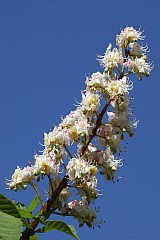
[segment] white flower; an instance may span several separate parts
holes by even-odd
[[[96,214],[94,210],[90,208],[87,201],[86,202],[86,197],[84,196],[81,201],[74,200],[66,204],[65,205],[61,210],[63,214],[64,213],[73,214],[74,216],[78,221],[81,227],[85,223],[90,227],[92,226],[93,222],[96,218]]]
[[[127,27],[121,31],[120,35],[117,35],[116,38],[116,43],[120,48],[124,48],[122,47],[126,48],[128,45],[130,43],[134,41],[143,40],[144,38],[144,36],[142,36],[142,33],[144,33],[139,30],[138,31],[136,30],[132,27]]]
[[[70,139],[68,133],[68,131],[65,127],[64,129],[60,126],[56,127],[56,125],[51,133],[50,131],[48,134],[44,133],[44,143],[46,147],[50,147],[51,144],[57,144],[62,145],[67,144],[65,145],[70,145]]]
[[[114,179],[114,175],[117,170],[117,168],[122,166],[122,159],[119,160],[114,158],[114,156],[109,145],[106,146],[105,150],[101,150],[96,148],[93,144],[90,144],[88,147],[89,152],[90,150],[90,153],[88,152],[88,159],[90,159],[90,161],[96,162],[98,167],[101,171],[99,172],[105,176],[107,180],[112,180]]]
[[[102,93],[104,90],[107,84],[106,78],[105,74],[101,74],[100,72],[95,72],[97,73],[94,73],[90,76],[92,77],[86,77],[86,82],[85,82],[87,86],[86,90],[89,91]]]
[[[53,159],[48,155],[44,153],[43,155],[36,155],[34,156],[36,161],[35,162],[35,166],[37,175],[40,174],[48,174],[46,175],[52,174],[53,176],[57,176],[59,172],[60,163],[55,161],[55,159]]]
[[[58,125],[63,128],[68,128],[69,126],[73,126],[75,122],[76,121],[78,120],[82,113],[82,110],[79,108],[78,107],[75,111],[71,111],[69,115],[67,115],[63,120],[62,118],[62,122]]]
[[[67,172],[67,174],[68,174],[71,181],[75,181],[77,179],[82,179],[86,176],[93,176],[97,173],[97,169],[96,166],[93,165],[89,163],[86,159],[80,158],[72,158],[69,162],[66,168]]]
[[[121,95],[114,99],[113,100],[111,103],[111,104],[114,108],[116,110],[118,109],[120,111],[128,111],[128,109],[131,99],[129,99],[127,98],[127,94],[122,94],[124,95]]]
[[[115,96],[121,95],[125,95],[129,93],[128,91],[133,89],[133,82],[130,80],[125,76],[122,79],[114,80],[107,81],[107,85],[105,89],[112,99]]]
[[[121,133],[122,131],[119,126],[117,126],[110,124],[106,124],[108,125],[103,125],[99,127],[97,132],[99,137],[97,139],[102,147],[107,148],[109,145],[112,149],[112,152],[115,153],[117,152],[119,145],[121,141]]]
[[[66,131],[71,142],[75,141],[77,142],[79,138],[85,135],[87,135],[88,136],[91,131],[91,130],[93,123],[90,122],[90,116],[89,118],[90,113],[86,115],[84,114],[83,113],[84,109],[83,105],[80,111],[79,109],[79,113],[81,110],[81,114],[76,114],[75,116],[76,111],[71,114],[68,115],[59,126],[63,128],[64,131],[66,128]],[[81,107],[77,108],[80,109],[80,108]]]
[[[86,159],[78,158],[72,158],[69,162],[66,168],[66,172],[69,177],[69,178],[73,183],[74,185],[78,187],[78,191],[81,196],[82,196],[85,194],[87,194],[87,198],[89,201],[94,199],[97,198],[96,188],[97,184],[97,179],[95,176],[98,170],[96,166],[91,163],[89,163]]]
[[[102,125],[98,128],[97,132],[99,136],[104,137],[112,136],[113,135],[117,133],[118,131],[119,133],[119,128],[117,128],[117,127],[110,124],[105,124],[107,125]]]
[[[88,136],[91,131],[91,128],[93,124],[89,122],[87,118],[83,116],[81,116],[81,117],[77,122],[76,120],[75,125],[77,132],[78,135],[81,136],[87,135]]]
[[[57,146],[53,146],[51,151],[48,153],[45,148],[44,152],[43,150],[43,154],[46,153],[44,154],[49,154],[47,155],[51,157],[49,158],[56,160],[54,161],[58,163],[61,159],[62,160],[66,159],[67,155],[67,153],[64,148],[60,145]]]
[[[136,128],[138,124],[138,120],[137,122],[136,120],[130,121],[129,116],[127,111],[123,111],[119,112],[107,112],[108,117],[108,121],[109,123],[114,125],[115,126],[119,127],[122,131],[127,131],[130,136],[133,136],[133,132],[132,128]]]
[[[100,98],[99,94],[95,94],[87,91],[86,94],[83,94],[82,92],[82,101],[81,103],[82,109],[85,113],[86,111],[88,112],[95,113],[97,112],[100,105]]]
[[[112,46],[110,43],[106,51],[104,56],[102,56],[98,55],[99,58],[97,59],[99,62],[101,66],[105,68],[105,72],[108,72],[109,70],[113,70],[113,69],[118,67],[118,64],[123,64],[123,60],[122,51],[119,49],[115,48],[111,51]]]
[[[23,169],[18,166],[15,170],[13,175],[12,176],[11,181],[7,180],[10,181],[6,184],[10,187],[8,188],[11,189],[17,190],[21,187],[25,186],[25,184],[30,182],[35,179],[36,179],[35,174],[35,166],[28,166],[23,168]]]
[[[143,74],[148,77],[149,76],[151,71],[153,68],[153,67],[152,63],[147,63],[143,57],[143,55],[141,58],[129,59],[127,61],[124,65],[126,67],[128,67],[129,72],[136,72],[138,76],[138,77],[141,81],[142,77],[142,73]]]

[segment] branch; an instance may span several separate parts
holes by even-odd
[[[47,200],[47,201],[42,207],[40,210],[38,215],[42,215],[46,212],[52,208],[52,206],[56,199],[63,189],[64,188],[67,186],[68,178],[69,177],[65,176],[64,177],[57,188],[55,190],[51,196],[51,198]],[[39,217],[37,218],[35,218],[30,224],[32,227],[32,229],[27,228],[22,232],[22,236],[21,236],[20,240],[29,240],[29,237],[33,235],[34,235],[34,231],[38,225],[40,221]]]
[[[107,101],[104,107],[101,112],[97,118],[96,122],[96,126],[94,127],[92,131],[92,135],[89,136],[87,140],[85,145],[84,145],[82,149],[81,156],[82,156],[84,155],[87,148],[90,143],[95,136],[96,136],[97,130],[101,125],[102,119],[104,115],[112,100],[113,99],[109,99],[108,102]]]

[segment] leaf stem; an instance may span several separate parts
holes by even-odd
[[[42,205],[43,207],[44,203],[43,200],[38,190],[37,185],[31,182],[29,184],[33,187]]]

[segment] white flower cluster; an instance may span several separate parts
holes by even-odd
[[[117,35],[116,42],[119,47],[119,48],[124,49],[126,57],[126,60],[123,62],[123,66],[128,68],[129,73],[136,73],[138,78],[141,80],[142,80],[142,75],[149,76],[151,71],[153,68],[153,67],[152,63],[148,63],[146,62],[147,58],[146,54],[148,49],[147,45],[146,47],[141,46],[138,44],[138,40],[144,40],[145,36],[141,36],[143,32],[133,29],[133,27],[128,27],[121,31],[120,35]]]
[[[97,178],[94,176],[97,174],[98,170],[97,166],[91,162],[87,159],[80,157],[78,158],[72,158],[69,162],[67,166],[66,172],[70,179],[77,188],[78,186],[78,191],[81,196],[82,196],[86,195],[88,200],[89,201],[94,200],[97,196],[96,190],[97,184]]]
[[[115,48],[111,51],[112,46],[110,43],[109,46],[108,46],[104,56],[100,56],[98,55],[99,58],[98,59],[101,66],[105,68],[105,72],[111,71],[115,68],[118,68],[118,64],[123,64],[123,60],[122,49],[119,49]]]
[[[129,44],[135,42],[133,41],[144,40],[145,37],[141,35],[144,33],[139,30],[138,31],[132,27],[127,27],[121,31],[119,35],[117,35],[116,42],[119,47],[123,49],[123,48],[127,48]]]
[[[89,206],[85,196],[83,196],[81,201],[74,200],[64,205],[63,209],[62,207],[62,212],[65,213],[73,214],[73,215],[78,221],[80,225],[80,228],[85,223],[90,227],[92,226],[92,222],[96,219],[96,212],[92,209]]]
[[[104,69],[103,73],[98,72],[86,77],[86,88],[82,93],[82,100],[74,111],[71,111],[66,117],[62,119],[61,123],[48,133],[44,133],[44,149],[43,153],[39,155],[35,155],[35,163],[30,166],[23,168],[17,167],[11,179],[8,183],[9,188],[16,190],[26,187],[27,183],[29,184],[46,176],[50,179],[49,196],[51,197],[64,175],[68,177],[68,185],[64,187],[58,197],[58,199],[61,203],[57,209],[63,214],[71,214],[75,216],[81,225],[85,223],[91,227],[96,217],[95,211],[90,208],[89,204],[98,197],[98,182],[97,178],[98,174],[104,175],[106,180],[114,180],[117,169],[123,165],[122,159],[118,159],[113,155],[118,152],[120,143],[124,138],[124,134],[128,133],[129,136],[133,136],[134,130],[137,126],[138,122],[130,111],[130,102],[129,93],[133,88],[133,83],[128,76],[132,73],[136,73],[139,79],[144,75],[148,77],[153,67],[150,63],[146,62],[147,58],[147,47],[140,46],[138,41],[144,39],[141,31],[137,31],[132,27],[127,27],[117,36],[116,41],[118,48],[111,49],[113,45],[109,44],[104,56],[98,56],[99,63]],[[75,189],[77,194],[81,200],[68,201],[71,196],[72,189]],[[71,145],[77,144],[77,152],[73,154]]]

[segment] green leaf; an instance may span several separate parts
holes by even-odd
[[[69,227],[73,235],[69,234],[78,240],[81,240],[79,238],[76,231],[73,225],[68,225],[69,228]],[[74,235],[74,236],[73,236]]]
[[[22,222],[17,218],[5,213],[1,211],[0,212],[0,239],[3,240],[16,240],[20,239],[22,228]]]
[[[12,217],[20,218],[20,215],[16,207],[11,201],[1,194],[0,195],[0,211],[1,211],[8,214],[14,216]]]
[[[28,207],[28,211],[31,212],[38,206],[39,202],[38,196],[36,195],[34,199],[33,199]]]
[[[29,240],[38,240],[38,237],[35,235],[31,236],[30,236]]]
[[[57,220],[58,221],[46,221],[46,222],[45,226],[40,229],[39,228],[36,232],[42,233],[47,232],[53,230],[58,230],[70,235],[71,236],[78,240],[79,240],[79,238],[74,227],[75,226],[69,225],[68,225],[65,223],[61,221]]]
[[[21,216],[21,217],[26,218],[33,218],[32,214],[27,210],[23,209],[18,209],[18,211]]]

